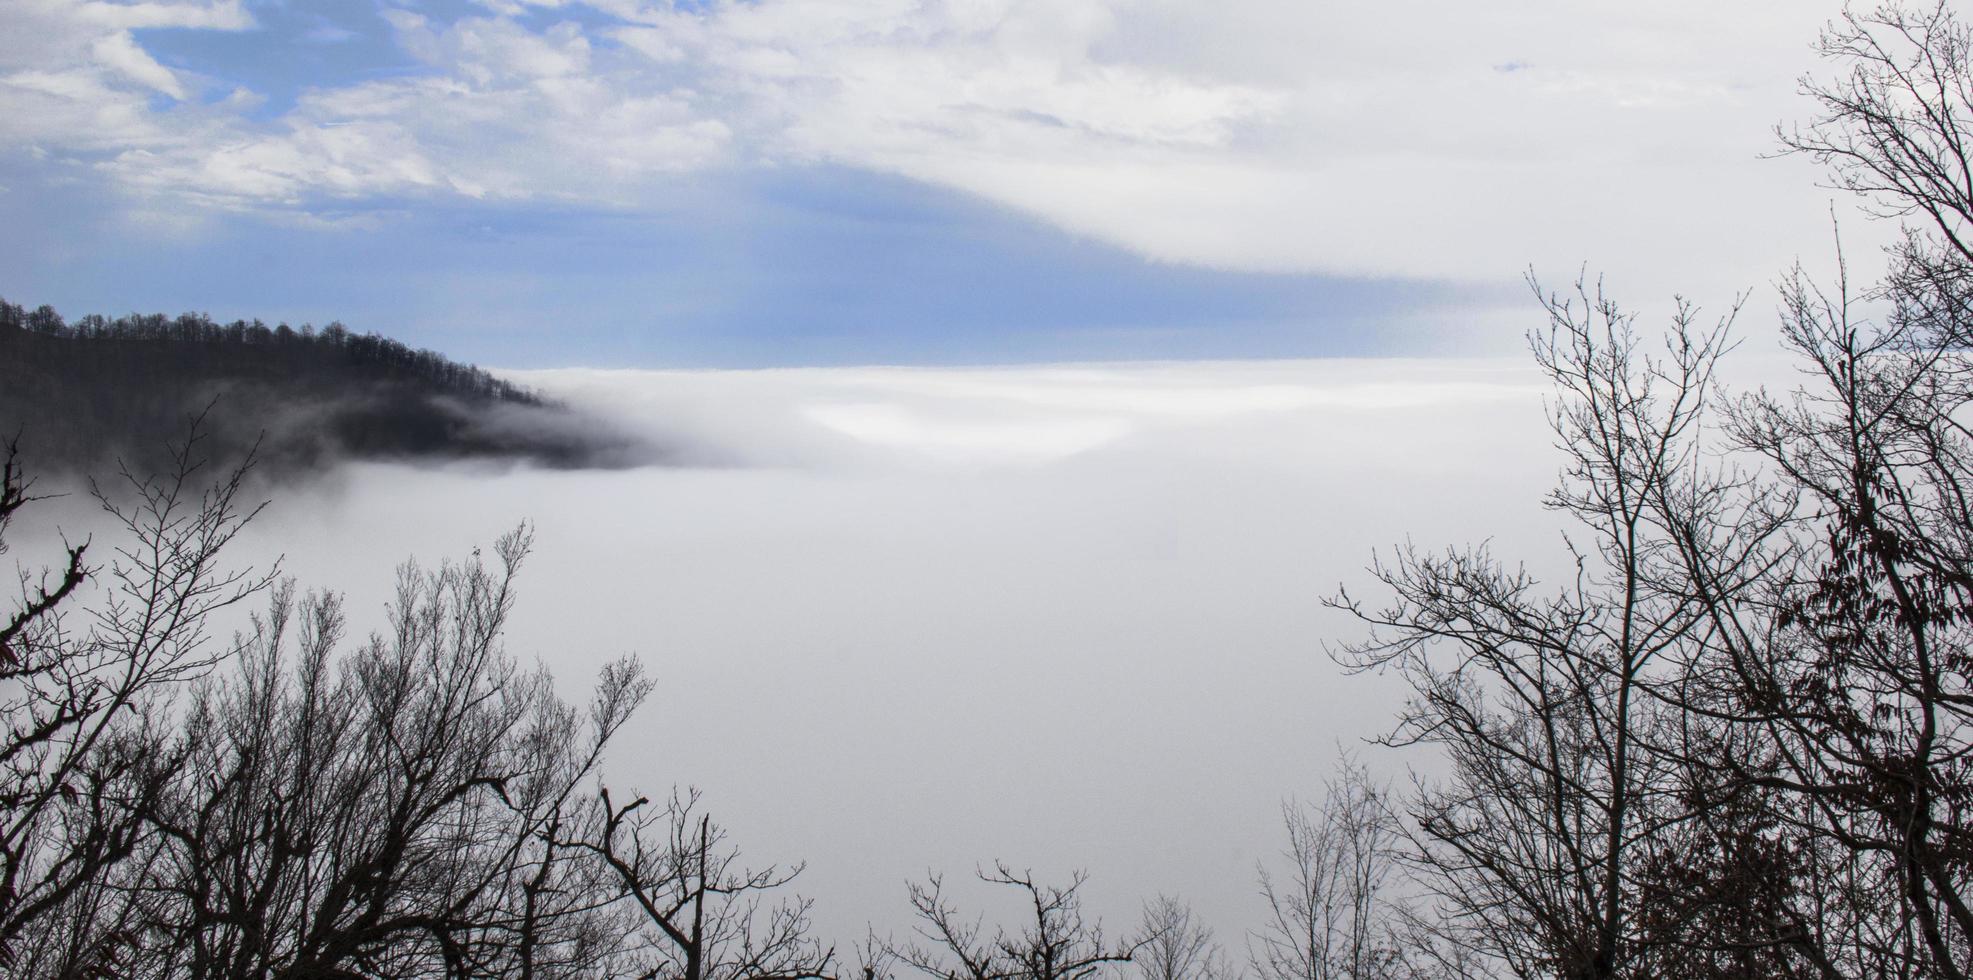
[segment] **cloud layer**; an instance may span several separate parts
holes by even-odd
[[[572,693],[607,659],[631,650],[646,658],[661,689],[625,735],[615,778],[653,792],[675,782],[697,784],[755,862],[809,860],[802,882],[826,934],[841,940],[904,925],[903,882],[937,868],[961,880],[975,863],[1001,857],[1055,876],[1086,867],[1098,913],[1121,929],[1146,895],[1178,893],[1206,911],[1230,945],[1260,916],[1253,867],[1280,850],[1279,800],[1316,793],[1337,745],[1383,730],[1397,692],[1378,677],[1343,678],[1321,649],[1355,627],[1318,601],[1341,581],[1360,583],[1372,552],[1414,535],[1423,547],[1493,537],[1504,551],[1568,567],[1538,498],[1553,472],[1536,373],[1522,362],[1319,361],[982,369],[818,369],[730,372],[527,372],[520,379],[680,446],[708,465],[596,473],[351,467],[338,491],[278,498],[252,547],[283,554],[304,582],[346,590],[350,610],[380,608],[395,560],[456,554],[523,517],[537,522],[539,548],[524,575],[510,649],[545,659]]]
[[[1495,279],[1532,262],[1572,266],[1583,258],[1744,284],[1815,240],[1825,214],[1802,166],[1755,159],[1770,147],[1769,127],[1802,111],[1791,95],[1823,12],[1795,2],[1718,7],[1689,1],[1619,8],[1536,0],[1502,7],[1414,0],[1372,6],[1241,0],[1211,6],[1168,0],[783,0],[692,5],[638,0],[500,0],[452,17],[408,7],[383,8],[379,40],[407,62],[400,72],[305,79],[292,103],[269,109],[265,94],[222,63],[165,63],[146,47],[147,30],[264,31],[240,2],[67,3],[26,0],[4,13],[11,34],[39,39],[0,55],[0,138],[44,157],[65,159],[165,205],[346,216],[426,198],[555,203],[639,211],[677,201],[682,175],[817,164],[861,168],[957,190],[1154,259],[1241,270]],[[337,44],[342,27],[311,32]]]

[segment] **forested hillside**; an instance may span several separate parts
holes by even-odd
[[[373,333],[357,334],[335,322],[320,330],[250,321],[216,322],[203,314],[86,316],[69,323],[47,305],[31,310],[0,300],[0,435],[26,434],[24,449],[45,466],[81,471],[121,459],[155,469],[162,447],[184,435],[190,419],[203,414],[209,454],[235,459],[257,443],[265,471],[280,473],[322,466],[343,458],[415,460],[508,459],[558,467],[628,465],[641,455],[632,441],[537,394],[481,370]]]

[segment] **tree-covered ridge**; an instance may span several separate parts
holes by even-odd
[[[251,321],[216,322],[205,314],[85,316],[70,322],[46,304],[31,310],[0,300],[0,431],[31,433],[28,450],[47,465],[83,470],[121,458],[152,465],[148,457],[183,429],[188,417],[205,413],[214,453],[239,453],[259,443],[261,456],[276,471],[322,466],[342,458],[425,460],[476,458],[523,460],[553,466],[621,465],[634,461],[633,444],[537,394],[474,366],[373,333],[357,333],[335,322],[321,329]]]
[[[414,381],[434,391],[459,397],[544,405],[544,399],[529,390],[497,378],[476,366],[454,362],[434,350],[413,348],[377,333],[355,333],[334,321],[318,332],[309,324],[297,330],[284,323],[271,327],[258,319],[219,323],[204,314],[185,313],[173,318],[158,314],[133,314],[111,319],[91,313],[70,324],[47,304],[30,311],[0,299],[0,338],[15,343],[32,342],[18,332],[44,338],[107,343],[174,345],[183,361],[233,374],[259,373],[271,377],[297,377],[314,372],[343,370]]]

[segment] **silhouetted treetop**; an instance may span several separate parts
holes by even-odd
[[[146,467],[158,461],[146,458],[191,416],[205,413],[215,455],[236,455],[258,442],[263,460],[278,472],[322,466],[342,458],[425,460],[474,458],[509,459],[560,467],[624,465],[637,461],[634,442],[483,369],[374,333],[357,333],[334,321],[321,329],[242,320],[220,323],[204,314],[85,316],[69,322],[47,304],[31,310],[0,299],[0,431],[31,433],[28,451],[48,465],[81,470],[121,456]]]

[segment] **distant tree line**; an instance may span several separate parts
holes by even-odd
[[[281,380],[316,372],[361,371],[365,376],[409,380],[433,391],[459,397],[543,405],[540,396],[470,365],[454,362],[434,351],[413,349],[402,343],[374,333],[354,333],[336,321],[318,331],[306,323],[298,331],[284,322],[271,327],[259,320],[218,323],[205,314],[183,314],[172,319],[161,314],[131,315],[110,319],[92,313],[70,324],[46,304],[30,311],[0,299],[0,336],[24,333],[43,338],[114,344],[172,345],[172,366],[244,375],[256,372],[267,378]],[[103,347],[82,356],[110,357]],[[244,348],[259,348],[262,352],[242,357]]]
[[[345,458],[391,459],[514,458],[563,467],[628,463],[637,453],[632,442],[595,419],[584,419],[533,392],[484,371],[373,333],[356,333],[335,322],[319,330],[253,321],[216,322],[204,315],[84,316],[70,323],[48,305],[30,310],[0,299],[0,433],[30,433],[31,448],[44,465],[87,470],[124,457],[153,472],[167,465],[159,450],[182,430],[188,416],[204,416],[204,434],[216,456],[237,458],[257,444],[262,473],[321,466]]]
[[[524,527],[466,563],[404,568],[384,627],[353,643],[339,601],[219,560],[254,513],[238,470],[202,485],[196,438],[177,438],[161,475],[96,492],[126,540],[101,564],[84,543],[23,587],[0,631],[0,971],[19,977],[637,977],[676,980],[1233,980],[1550,980],[1967,978],[1973,963],[1973,155],[1973,37],[1944,6],[1846,15],[1823,38],[1843,74],[1811,89],[1824,113],[1785,138],[1886,214],[1916,217],[1876,286],[1783,279],[1782,328],[1806,375],[1795,390],[1726,396],[1718,379],[1734,313],[1709,322],[1682,304],[1659,344],[1591,283],[1541,297],[1549,320],[1531,344],[1554,386],[1550,418],[1565,464],[1548,504],[1567,523],[1568,575],[1551,585],[1482,547],[1400,551],[1374,566],[1380,598],[1332,597],[1371,632],[1331,653],[1348,667],[1394,673],[1410,691],[1386,743],[1429,751],[1429,774],[1388,781],[1348,758],[1315,803],[1284,808],[1284,850],[1255,870],[1268,913],[1232,954],[1181,900],[1158,895],[1121,935],[1085,914],[1080,873],[1056,883],[1001,862],[977,875],[1020,902],[1017,921],[994,924],[960,905],[938,875],[904,889],[915,927],[842,950],[813,936],[806,902],[787,893],[800,868],[747,866],[691,791],[646,795],[611,784],[598,760],[651,687],[635,660],[609,664],[582,708],[506,656],[498,643],[530,539]],[[0,535],[35,495],[12,451],[0,466]],[[262,610],[230,643],[208,635],[215,612],[249,601]],[[77,607],[92,578],[102,597]]]

